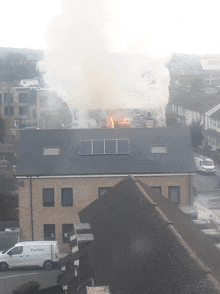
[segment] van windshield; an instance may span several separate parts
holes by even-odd
[[[8,247],[8,248],[2,251],[2,255],[3,254],[9,250],[13,248],[14,247]]]
[[[203,160],[202,163],[204,166],[213,166],[214,164],[215,163],[211,160]]]

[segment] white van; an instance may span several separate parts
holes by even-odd
[[[196,169],[199,172],[204,173],[215,174],[215,166],[213,160],[209,158],[205,157],[195,157]]]
[[[11,248],[0,252],[0,270],[3,271],[7,270],[8,268],[21,267],[36,266],[43,267],[49,270],[53,268],[53,262],[57,262],[59,259],[59,250],[58,246],[57,241],[29,241],[25,242],[20,242],[16,244]]]

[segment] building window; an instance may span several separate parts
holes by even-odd
[[[99,187],[98,190],[98,197],[102,197],[106,192],[111,190],[111,187]]]
[[[60,148],[58,147],[44,147],[43,150],[43,156],[44,156],[59,155],[60,153]]]
[[[73,193],[72,188],[61,188],[61,194],[62,202],[62,206],[73,206]]]
[[[70,239],[70,233],[73,229],[73,224],[62,224],[62,235],[63,243],[69,243]]]
[[[167,146],[165,145],[152,145],[151,148],[151,153],[155,153],[153,154],[158,153],[156,154],[161,153],[167,153]]]
[[[180,186],[169,186],[169,198],[171,202],[176,203],[180,203]]]
[[[54,206],[54,189],[52,188],[47,188],[43,189],[43,206],[46,207],[50,207]]]
[[[27,115],[29,112],[29,107],[27,106],[19,106],[19,115]]]
[[[28,93],[19,93],[19,103],[28,103]]]
[[[115,154],[116,152],[116,140],[105,140],[105,153],[110,154]]]
[[[45,241],[50,240],[55,240],[55,224],[44,224],[44,239]]]
[[[93,140],[93,154],[104,154],[104,140]]]
[[[151,188],[155,190],[161,194],[162,194],[161,191],[162,193],[161,186],[151,186]]]
[[[4,103],[13,103],[13,93],[5,93],[4,96]]]
[[[10,113],[8,113],[8,107],[7,106],[4,108],[5,116],[10,115],[8,116],[13,116],[14,114],[14,107],[12,106],[9,107],[10,112],[9,110]]]

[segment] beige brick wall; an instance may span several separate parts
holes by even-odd
[[[193,186],[192,181],[192,176],[191,178],[187,175],[178,175],[180,176],[174,175],[175,176],[170,175],[168,176],[154,177],[148,176],[150,177],[139,177],[140,180],[146,184],[151,187],[156,186],[161,186],[161,194],[165,196],[167,198],[169,198],[169,186],[180,186],[180,206],[186,206],[190,205],[191,198]],[[190,193],[188,192],[191,191]]]
[[[80,211],[96,199],[98,198],[98,187],[112,187],[122,180],[124,177],[108,177],[104,178],[100,177],[76,178],[32,178],[32,202],[33,224],[33,240],[44,240],[44,224],[55,224],[55,237],[59,244],[60,250],[62,252],[69,252],[69,245],[62,242],[62,224],[78,223],[79,221],[78,212]],[[181,190],[181,201],[180,205],[185,206],[189,204],[189,176],[157,176],[139,177],[143,182],[150,186],[162,186],[162,194],[166,197],[168,197],[168,187],[179,185]],[[20,223],[22,235],[22,240],[32,240],[31,217],[30,186],[30,178],[18,179],[24,182],[24,187],[19,186],[19,207]],[[73,188],[73,206],[69,207],[63,207],[61,203],[61,188]],[[54,188],[54,207],[43,207],[43,200],[42,189],[44,188]]]

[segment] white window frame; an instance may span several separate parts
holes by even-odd
[[[56,156],[60,155],[60,147],[54,147],[50,146],[52,147],[44,147],[43,150],[43,156]],[[57,150],[56,151],[55,153],[50,151],[54,150],[53,151]]]
[[[151,153],[154,154],[166,154],[167,152],[167,145],[164,145],[160,144],[162,145],[158,145],[154,144],[156,145],[151,145]]]
[[[82,155],[122,155],[129,154],[130,152],[130,142],[128,138],[124,138],[120,139],[100,139],[84,140],[80,140],[80,142],[85,141],[90,141],[91,143],[91,154],[81,154],[79,150],[79,154]],[[106,153],[105,150],[106,141],[108,141],[109,140],[115,140],[116,142],[116,152],[114,153]],[[93,153],[93,146],[94,148],[93,143],[95,141],[104,141],[104,153]],[[124,153],[118,153],[118,141],[123,141],[121,140],[126,140],[128,142],[128,146],[129,148],[128,152]]]

